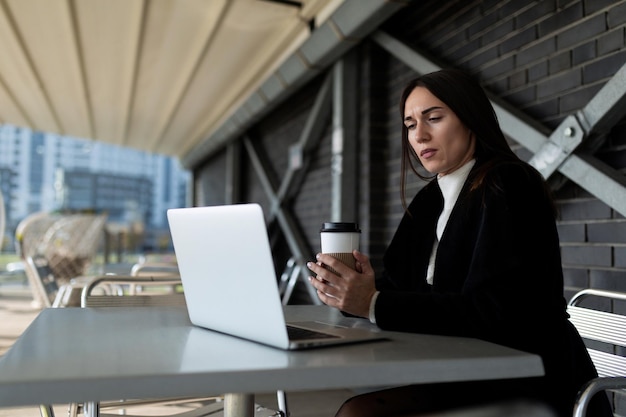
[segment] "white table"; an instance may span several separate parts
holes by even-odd
[[[0,407],[87,402],[133,398],[161,398],[183,396],[202,396],[232,393],[227,400],[249,400],[254,392],[291,391],[493,379],[541,376],[544,368],[538,356],[475,339],[389,332],[382,332],[390,340],[294,352],[287,352],[191,326],[185,308],[135,308],[65,309],[45,309],[0,360]],[[364,320],[344,318],[334,310],[323,306],[288,306],[285,313],[289,319],[322,321],[376,329]]]

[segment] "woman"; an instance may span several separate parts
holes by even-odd
[[[567,318],[559,244],[555,221],[555,210],[548,187],[539,173],[512,153],[499,126],[494,110],[480,85],[464,72],[448,69],[421,76],[409,83],[402,95],[400,108],[402,120],[402,202],[406,212],[383,258],[384,274],[376,279],[368,257],[356,250],[357,271],[351,270],[330,256],[318,254],[317,263],[309,262],[309,269],[317,275],[309,278],[321,301],[346,313],[370,319],[382,329],[388,330],[475,337],[541,355],[546,377],[503,381],[399,387],[358,396],[346,402],[339,411],[338,416],[395,416],[521,398],[539,401],[553,409],[558,416],[571,415],[576,393],[583,383],[597,375],[580,337]],[[428,179],[419,173],[417,163],[434,176],[407,206],[404,198],[406,178],[409,169],[423,179]],[[606,398],[599,397],[589,415],[611,416]],[[335,269],[338,275],[329,271],[325,266]]]

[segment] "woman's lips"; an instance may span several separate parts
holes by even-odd
[[[434,149],[425,149],[421,151],[420,156],[421,158],[428,159],[432,157],[436,152],[436,150]]]

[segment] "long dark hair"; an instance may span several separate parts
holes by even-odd
[[[406,99],[416,87],[423,87],[447,105],[467,128],[473,133],[476,139],[475,157],[477,165],[471,188],[475,190],[482,185],[490,168],[497,164],[504,162],[526,165],[511,149],[499,125],[495,111],[485,92],[478,82],[467,73],[457,69],[444,69],[417,77],[408,83],[402,93],[400,103],[400,116],[403,121]],[[425,176],[418,171],[417,166],[421,162],[408,142],[408,130],[402,122],[401,194],[402,204],[406,210],[406,188],[407,176],[409,169],[419,177],[425,180],[432,178]]]

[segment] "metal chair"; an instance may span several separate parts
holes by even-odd
[[[180,278],[175,276],[165,277],[145,277],[110,275],[94,277],[89,283],[84,286],[81,296],[81,307],[129,307],[170,306],[186,306]],[[136,287],[142,288],[138,291]]]
[[[626,293],[588,289],[579,292],[569,301],[567,310],[570,316],[570,320],[584,339],[594,342],[588,344],[587,349],[600,376],[588,382],[578,394],[573,413],[574,417],[585,417],[589,402],[596,393],[607,390],[626,390],[626,358],[619,353],[626,347],[626,316],[613,312],[601,311],[597,309],[582,305],[584,300],[595,297],[597,301],[608,301],[610,308],[615,312],[615,303],[626,302]],[[604,349],[600,350],[601,345]]]

